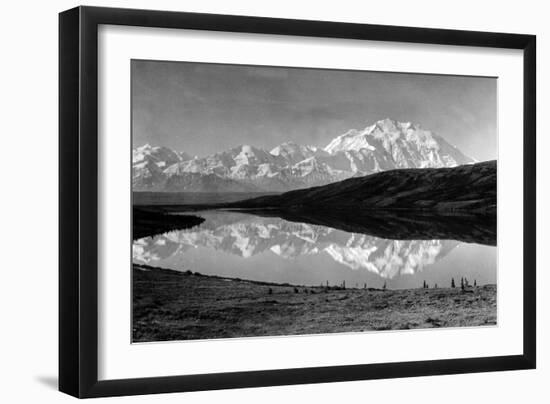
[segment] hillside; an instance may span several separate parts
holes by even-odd
[[[452,168],[431,168],[391,170],[362,177],[352,178],[323,186],[287,192],[279,195],[261,197],[224,205],[229,208],[239,208],[258,209],[275,208],[289,210],[319,209],[334,210],[367,209],[402,209],[425,210],[444,212],[465,212],[479,214],[496,214],[497,170],[496,160],[468,165],[464,165]]]

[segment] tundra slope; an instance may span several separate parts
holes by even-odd
[[[288,210],[315,209],[344,210],[370,209],[393,210],[425,210],[443,212],[466,212],[472,214],[496,214],[497,170],[496,160],[448,168],[396,169],[357,178],[352,178],[323,186],[291,191],[278,195],[260,197],[223,205],[227,208],[239,208],[258,209],[275,208]]]

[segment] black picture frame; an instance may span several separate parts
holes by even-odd
[[[403,27],[302,20],[110,8],[79,7],[59,13],[59,284],[59,390],[77,397],[97,397],[315,383],[525,369],[533,369],[536,365],[536,60],[536,36],[528,35]],[[284,35],[447,45],[456,45],[523,50],[524,69],[523,84],[524,200],[523,271],[523,354],[507,356],[289,369],[98,381],[98,170],[98,28],[100,24]]]

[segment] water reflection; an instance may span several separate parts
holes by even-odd
[[[412,287],[426,278],[434,283],[450,282],[450,277],[466,274],[479,282],[494,283],[496,279],[496,263],[495,248],[451,240],[429,239],[388,239],[357,232],[353,232],[322,225],[286,220],[279,217],[261,216],[236,212],[209,211],[196,213],[207,220],[200,225],[190,229],[174,231],[151,237],[146,237],[135,241],[133,247],[133,262],[180,270],[190,270],[210,274],[259,280],[307,284],[318,284],[326,281],[335,282],[346,280],[351,285],[378,280],[395,280],[395,287]]]

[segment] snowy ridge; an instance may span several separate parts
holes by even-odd
[[[242,145],[204,157],[192,157],[184,152],[177,152],[165,147],[152,146],[147,144],[133,150],[133,190],[138,191],[243,191],[285,191],[327,184],[356,176],[361,176],[397,168],[452,167],[476,162],[440,136],[409,122],[398,122],[388,118],[379,121],[361,130],[353,129],[334,138],[325,148],[286,142],[269,151],[249,145]],[[209,177],[208,181],[199,181],[197,177]]]

